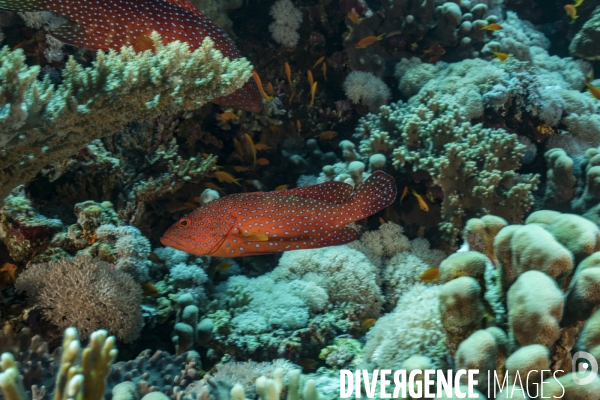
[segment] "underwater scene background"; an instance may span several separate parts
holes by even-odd
[[[583,385],[575,384],[573,354],[584,351],[600,364],[600,78],[600,0],[0,0],[0,354],[0,399],[291,399],[340,399],[340,370],[480,370],[478,399],[538,398],[533,389],[544,380],[544,395],[574,400],[600,400],[600,376]],[[510,383],[498,396],[488,394],[488,371]]]

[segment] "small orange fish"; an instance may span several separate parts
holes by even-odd
[[[355,24],[358,25],[362,22],[362,17],[361,19],[355,8],[352,8],[350,12],[347,15],[350,20]]]
[[[259,92],[263,98],[269,102],[273,101],[273,98],[267,95],[264,90],[262,84],[260,77],[257,72],[253,69],[252,74],[256,83],[258,87]]]
[[[291,75],[291,69],[289,64],[287,63],[289,62],[285,62],[285,70],[286,76],[288,80],[289,85],[293,88],[294,86],[292,82]]]
[[[415,190],[411,190],[412,193],[417,199],[420,209],[427,212],[428,210],[429,212],[429,207],[420,194],[416,193],[416,191]]]
[[[381,217],[379,217],[379,221],[380,225],[382,225],[386,223],[386,221]]]
[[[408,186],[405,186],[402,192],[400,200],[401,206],[403,200],[406,196],[408,192]]]
[[[184,202],[183,205],[187,208],[191,210],[193,210],[199,206],[200,205],[192,202]]]
[[[320,362],[311,358],[302,358],[298,361],[298,365],[299,365],[305,370],[316,370],[318,366],[319,363]]]
[[[269,81],[267,85],[267,93],[271,96],[273,97],[275,93],[274,90],[272,83]]]
[[[220,194],[225,195],[225,193],[224,189],[211,182],[205,182],[203,185],[204,187],[218,191]]]
[[[221,182],[230,183],[235,184],[239,186],[242,186],[239,182],[240,179],[235,178],[230,174],[224,171],[216,171],[218,172],[214,172],[214,176]]]
[[[251,168],[249,167],[239,166],[235,166],[233,167],[236,172],[245,172],[251,170]]]
[[[481,30],[495,31],[499,31],[503,29],[503,27],[498,23],[491,23],[486,26],[481,28]]]
[[[243,159],[244,157],[244,152],[242,148],[241,143],[236,139],[238,138],[233,138],[233,140],[235,151],[239,157]]]
[[[15,281],[16,279],[15,274],[17,269],[16,265],[11,263],[5,262],[0,269],[0,272],[2,272],[6,274],[10,279],[10,280]]]
[[[244,134],[246,145],[249,151],[251,156],[252,156],[253,164],[256,165],[256,151],[253,140],[252,139],[248,134]]]
[[[35,42],[35,40],[33,39],[30,39],[22,41],[13,47],[12,46],[11,51],[14,51],[20,48],[23,48]]]
[[[369,36],[362,39],[355,45],[355,48],[365,48],[369,46],[378,41],[382,40],[385,36],[385,34],[381,34],[383,35],[375,36]]]
[[[280,185],[275,188],[274,190],[276,191],[280,191],[285,190],[287,189],[289,185],[285,184],[284,185]]]
[[[588,90],[592,95],[594,97],[599,100],[600,100],[600,88],[597,87],[587,82],[585,82],[586,87],[587,85]]]
[[[319,65],[325,60],[325,56],[321,56],[313,66],[311,69],[313,69]]]
[[[441,45],[437,44],[432,44],[428,49],[424,50],[423,51],[423,55],[427,54],[431,56],[440,56],[445,54],[446,52],[444,48]]]
[[[310,88],[311,86],[311,89],[314,83],[313,75],[311,71],[309,69],[307,72],[307,77],[309,84]]]
[[[296,89],[294,89],[291,94],[289,100],[289,104],[291,104],[296,94]]]
[[[314,100],[318,84],[318,82],[314,82],[311,89],[311,100],[308,106],[308,108],[311,108],[313,106],[314,102]]]
[[[327,64],[325,63],[323,63],[322,67],[322,71],[324,78],[325,81],[327,81]]]
[[[508,59],[509,54],[501,52],[492,51],[493,54],[502,62],[506,61],[507,57]]]
[[[256,162],[257,164],[261,166],[265,166],[270,164],[270,161],[268,159],[264,158],[259,158]]]
[[[376,322],[376,319],[374,318],[366,318],[368,319],[364,319],[361,323],[361,330],[363,333],[368,331]]]
[[[579,16],[577,15],[577,11],[573,4],[568,4],[564,6],[564,8],[567,14],[571,19],[570,24],[574,24],[576,20]]]
[[[434,267],[427,269],[424,273],[423,272],[419,278],[420,281],[427,282],[439,282],[439,268]]]
[[[158,290],[151,282],[140,283],[142,289],[143,295],[146,296],[152,297],[156,297],[160,294]]]
[[[156,264],[164,264],[164,261],[155,253],[153,252],[152,251],[147,259]]]
[[[272,150],[270,149],[272,148],[267,145],[262,143],[258,143],[254,146],[257,151],[263,151]],[[279,129],[278,126],[277,128]]]
[[[319,137],[319,140],[328,140],[332,139],[337,136],[338,133],[335,131],[325,131],[327,132],[323,132]]]
[[[232,263],[227,261],[223,261],[215,268],[215,272],[224,272],[228,270],[229,270],[232,265]]]
[[[351,185],[341,182],[330,182],[299,188],[268,192],[237,193],[219,198],[205,204],[180,219],[164,233],[160,240],[162,244],[196,255],[209,255],[215,257],[236,257],[275,253],[289,250],[318,248],[348,243],[358,238],[358,232],[346,225],[375,214],[394,202],[396,195],[396,187],[393,177],[381,171],[376,171],[354,190]]]
[[[228,120],[239,119],[239,117],[237,114],[230,112],[225,112],[221,114],[218,115],[224,120]]]

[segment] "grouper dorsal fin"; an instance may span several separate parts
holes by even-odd
[[[337,204],[344,202],[352,195],[353,190],[352,186],[343,182],[326,182],[320,184],[299,188],[285,190],[272,193],[272,195],[281,196],[294,196],[304,198],[308,198],[327,202]]]

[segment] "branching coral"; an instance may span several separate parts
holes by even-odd
[[[26,291],[29,297],[41,308],[46,319],[61,328],[72,326],[77,327],[83,338],[87,338],[95,329],[105,328],[125,342],[131,342],[139,336],[142,324],[141,307],[141,290],[138,284],[126,273],[110,269],[107,263],[95,260],[88,256],[79,256],[73,259],[63,259],[57,262],[31,265],[17,280],[16,285],[18,291]]]
[[[473,125],[466,121],[460,106],[440,98],[429,91],[423,90],[406,104],[401,102],[382,107],[378,115],[369,115],[361,120],[356,133],[363,138],[360,148],[363,157],[367,158],[376,151],[373,141],[380,137],[388,137],[395,142],[392,154],[394,167],[399,168],[408,164],[412,171],[425,170],[444,193],[441,210],[443,222],[439,225],[447,242],[453,246],[459,233],[468,218],[482,215],[490,211],[512,222],[518,222],[533,203],[532,191],[536,188],[538,177],[530,174],[519,175],[514,171],[519,168],[524,149],[516,137],[501,129],[488,129],[479,124]]]
[[[7,46],[0,50],[0,80],[3,90],[0,94],[0,145],[3,149],[0,156],[0,197],[4,197],[17,184],[27,182],[44,166],[75,153],[94,139],[112,134],[129,122],[146,120],[167,113],[195,109],[216,97],[231,93],[243,85],[250,77],[250,64],[242,58],[231,61],[215,49],[212,41],[207,37],[200,48],[191,52],[186,43],[174,42],[164,46],[155,33],[153,39],[156,51],[137,54],[129,47],[119,53],[112,51],[107,54],[99,52],[92,68],[85,68],[71,58],[62,74],[63,82],[55,88],[48,78],[37,82],[40,67],[27,67],[22,50],[11,52]]]
[[[71,327],[65,330],[61,360],[56,369],[58,373],[54,394],[56,399],[71,398],[78,398],[84,400],[99,400],[103,398],[107,376],[110,372],[111,366],[118,353],[115,347],[115,338],[107,335],[106,330],[99,330],[92,333],[90,337],[90,342],[86,348],[82,350],[77,330]],[[4,372],[0,374],[0,387],[8,400],[26,400],[25,390],[19,376],[18,366],[11,353],[3,353],[0,367]],[[45,394],[45,387],[34,391],[34,398],[43,398]]]

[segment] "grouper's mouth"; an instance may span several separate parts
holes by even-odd
[[[161,244],[165,245],[166,246],[174,248],[178,250],[186,252],[190,252],[188,248],[174,240],[168,237],[164,236],[163,235],[160,239]]]

